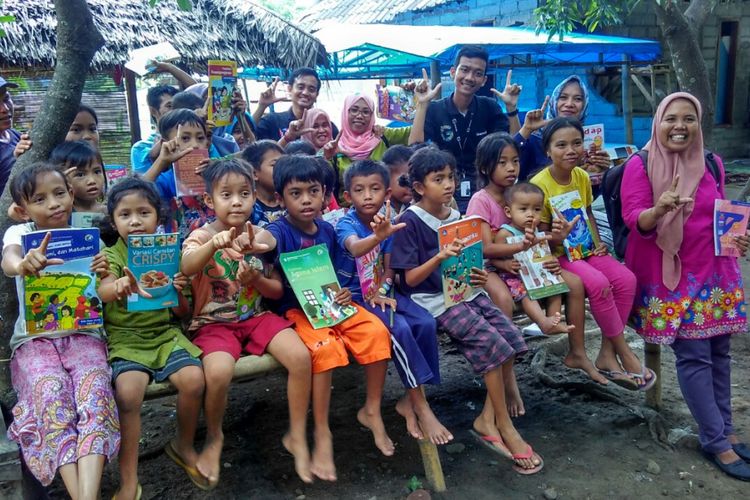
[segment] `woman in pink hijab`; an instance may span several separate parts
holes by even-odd
[[[633,315],[637,331],[647,342],[671,345],[676,357],[677,377],[685,400],[698,425],[700,441],[704,454],[724,472],[733,477],[750,481],[750,448],[740,440],[732,428],[730,370],[730,335],[747,331],[743,282],[736,257],[715,256],[713,230],[714,202],[725,198],[723,164],[718,156],[713,155],[718,179],[711,171],[704,155],[700,103],[690,94],[679,92],[667,96],[660,104],[654,116],[651,139],[644,148],[648,153],[647,165],[637,156],[633,156],[626,166],[622,181],[622,216],[630,231],[625,262],[636,276],[638,283]],[[744,255],[750,245],[750,238],[744,235],[733,239],[740,254]]]
[[[318,152],[333,139],[333,131],[329,115],[324,110],[317,108],[308,109],[305,115],[305,119],[302,126],[305,133],[302,134],[301,139],[311,144],[315,149]]]

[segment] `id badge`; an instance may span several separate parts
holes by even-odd
[[[462,180],[460,183],[460,196],[463,198],[467,198],[471,196],[471,184],[469,180]]]

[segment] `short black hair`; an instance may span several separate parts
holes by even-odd
[[[40,175],[51,172],[58,174],[63,180],[66,188],[70,189],[70,186],[65,175],[60,170],[57,165],[47,162],[37,162],[23,169],[14,176],[10,183],[10,190],[13,201],[19,206],[23,206],[33,195],[37,188],[37,179]]]
[[[50,154],[49,162],[58,166],[63,172],[69,168],[85,169],[94,160],[98,161],[104,170],[103,161],[100,152],[92,146],[86,141],[80,140],[78,141],[66,141],[56,146]],[[106,193],[107,185],[106,173],[104,173],[104,188]]]
[[[150,107],[158,110],[160,106],[161,102],[161,97],[166,94],[172,96],[178,93],[177,89],[169,85],[158,85],[148,89],[146,100],[147,100],[147,105]]]
[[[551,141],[552,135],[559,130],[567,128],[574,128],[580,132],[582,139],[584,135],[582,124],[578,119],[567,117],[557,117],[548,123],[544,128],[542,135],[542,147],[544,152],[546,153]]]
[[[296,140],[287,145],[285,149],[286,154],[302,154],[312,156],[316,156],[316,151],[313,145],[306,141],[300,140]]]
[[[160,119],[158,124],[159,134],[166,139],[170,131],[177,128],[179,125],[190,124],[199,125],[206,133],[206,124],[194,111],[187,109],[175,109],[163,115]]]
[[[452,154],[441,150],[433,146],[429,146],[421,149],[412,155],[409,161],[409,185],[412,190],[412,196],[414,201],[420,201],[421,195],[413,188],[416,182],[423,183],[426,177],[431,173],[439,171],[448,166],[455,172],[456,168],[456,161]]]
[[[380,162],[367,159],[356,161],[344,172],[344,188],[347,192],[351,189],[352,181],[355,177],[364,177],[372,175],[378,175],[380,176],[384,186],[387,190],[390,184],[390,177],[387,168]]]
[[[338,181],[337,174],[330,162],[321,156],[312,156],[322,171],[323,175],[323,183],[325,191],[325,195],[328,196],[334,193],[338,192]]]
[[[543,202],[545,197],[543,190],[536,185],[529,182],[519,182],[505,189],[503,195],[504,201],[506,206],[510,206],[512,204],[514,196],[519,193],[532,194],[537,194],[541,196]]]
[[[83,112],[89,113],[93,118],[96,125],[97,123],[98,126],[98,117],[96,111],[91,107],[85,104],[81,103],[78,109],[77,114]]]
[[[243,160],[232,158],[222,159],[211,162],[207,168],[203,171],[202,176],[205,182],[206,192],[211,194],[214,186],[219,180],[228,175],[234,173],[246,178],[250,184],[253,192],[255,192],[255,188],[254,177],[248,164]]]
[[[264,157],[268,151],[276,151],[282,155],[286,152],[274,140],[260,140],[249,144],[242,152],[242,158],[252,166],[256,170],[260,169]]]
[[[477,187],[482,188],[490,184],[490,180],[498,164],[498,161],[503,150],[507,147],[513,147],[518,155],[519,148],[512,136],[505,132],[495,132],[484,137],[477,146],[475,160],[475,164],[477,176]]]
[[[181,109],[186,109],[193,110],[202,108],[205,102],[202,98],[191,92],[186,91],[182,91],[174,94],[172,101],[172,110]]]
[[[293,86],[296,79],[306,76],[312,76],[316,79],[317,83],[317,90],[320,91],[321,85],[321,81],[317,73],[314,69],[307,67],[301,67],[294,70],[290,76],[288,81],[290,86]]]
[[[164,213],[166,208],[157,188],[153,182],[146,180],[139,176],[135,175],[126,177],[118,182],[109,190],[107,198],[107,213],[110,224],[114,219],[114,213],[117,207],[124,197],[131,194],[139,194],[153,206],[157,213],[160,222],[163,220]]]
[[[285,155],[280,158],[275,165],[273,175],[274,189],[281,196],[285,187],[290,183],[294,181],[305,182],[319,182],[325,188],[325,176],[324,171],[314,157],[301,155]]]
[[[464,45],[458,52],[454,61],[454,67],[458,67],[461,57],[472,58],[478,58],[484,60],[487,66],[489,65],[489,55],[486,49],[478,45]]]
[[[408,163],[409,159],[413,155],[414,151],[411,147],[399,144],[391,146],[387,149],[382,158],[382,161],[389,170],[393,168],[393,167],[402,163]]]

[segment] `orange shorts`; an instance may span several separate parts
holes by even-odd
[[[307,347],[311,354],[313,373],[319,373],[349,364],[348,351],[356,359],[359,364],[370,364],[378,361],[390,359],[391,355],[391,345],[389,332],[382,322],[373,314],[352,303],[351,305],[357,308],[357,313],[343,322],[329,328],[314,329],[305,315],[300,309],[289,309],[285,314],[286,319],[295,323],[294,329]]]

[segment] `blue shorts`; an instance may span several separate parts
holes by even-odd
[[[136,371],[143,372],[149,375],[149,379],[159,383],[168,379],[168,377],[185,367],[190,366],[195,366],[202,367],[201,360],[190,355],[186,349],[178,348],[170,354],[165,365],[157,369],[153,369],[139,363],[132,361],[120,359],[113,361],[111,365],[112,371],[112,381],[114,382],[120,374],[130,371]]]

